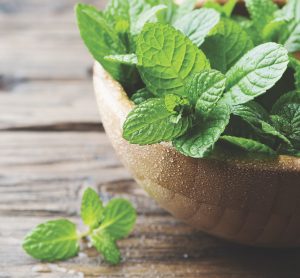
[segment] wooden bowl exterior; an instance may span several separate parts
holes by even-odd
[[[250,245],[280,247],[293,247],[300,246],[300,159],[284,156],[272,161],[252,161],[232,158],[212,159],[196,159],[184,156],[179,153],[168,143],[164,143],[147,146],[142,146],[130,144],[122,138],[122,125],[128,113],[133,106],[120,84],[112,79],[100,64],[96,63],[94,69],[94,86],[101,118],[106,131],[115,149],[121,160],[131,173],[137,182],[141,186],[164,208],[179,219],[198,229],[213,235],[237,242]]]

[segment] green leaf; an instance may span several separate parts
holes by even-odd
[[[221,97],[225,88],[226,79],[223,74],[215,70],[205,70],[201,72],[196,74],[195,74],[187,86],[188,96],[196,106],[196,109],[200,111],[207,112],[211,110],[216,104]]]
[[[114,62],[127,65],[137,65],[138,62],[136,54],[126,54],[122,55],[109,55],[104,57],[105,60],[107,61]]]
[[[164,141],[168,141],[181,135],[186,132],[187,129],[190,125],[191,120],[189,116],[183,117],[175,124],[172,120],[174,116],[179,114],[175,112],[171,112],[166,108],[165,104],[164,99],[159,99],[151,99],[137,106],[129,113],[125,122],[123,126],[123,137],[128,141],[133,144],[139,144],[141,145],[158,143]]]
[[[212,9],[201,8],[203,9],[195,10],[186,14],[180,18],[174,23],[174,27],[182,32],[195,44],[199,47],[203,43],[205,38],[213,27],[219,22],[220,18],[220,14]]]
[[[210,37],[206,37],[205,41],[201,47],[211,63],[212,68],[216,69],[224,73],[230,68],[249,50],[253,48],[253,44],[250,38],[246,32],[239,26],[239,24],[230,19],[222,18],[218,25],[214,28],[215,30]]]
[[[289,139],[280,132],[274,127],[268,123],[263,121],[260,121],[262,130],[265,134],[267,134],[271,135],[279,139],[288,145],[292,147],[292,144]]]
[[[260,31],[274,18],[274,14],[278,9],[277,5],[272,2],[274,1],[270,0],[245,0],[246,6],[247,8],[254,25],[258,31]]]
[[[91,228],[95,228],[99,225],[101,220],[103,216],[103,206],[101,201],[98,195],[93,189],[89,188],[87,188],[84,193],[82,198],[81,209],[81,217],[83,221],[83,223]]]
[[[186,134],[180,137],[173,140],[173,146],[181,153],[187,156],[198,158],[202,158],[208,155],[212,150],[215,144],[221,135],[224,131],[226,127],[229,122],[230,116],[230,109],[225,105],[219,105],[214,108],[206,117],[198,119],[197,124],[190,129]]]
[[[92,245],[96,248],[99,253],[101,253],[105,260],[109,263],[115,265],[121,262],[121,255],[113,237],[106,231],[105,230],[97,229],[96,231],[95,229],[91,235],[91,241]]]
[[[132,34],[137,34],[141,32],[145,24],[149,22],[157,22],[157,14],[163,10],[164,10],[168,7],[165,5],[157,5],[148,10],[145,10],[144,12],[140,14],[136,22],[132,27],[132,31],[131,29]]]
[[[289,123],[285,126],[281,125],[282,126],[280,131],[282,131],[286,137],[297,142],[300,142],[300,104],[298,103],[288,103],[290,104],[285,104],[278,113],[278,115],[285,123]]]
[[[269,120],[269,116],[266,110],[259,104],[253,101],[240,105],[234,106],[233,109],[232,113],[235,115],[240,117],[252,125],[255,124],[253,125],[257,124],[260,121],[267,121]]]
[[[271,112],[272,114],[276,114],[279,113],[279,112],[285,104],[292,103],[296,103],[300,104],[300,92],[294,91],[293,91],[282,95],[275,103],[272,108]]]
[[[104,68],[117,80],[123,82],[127,82],[128,74],[120,64],[110,62],[105,60],[104,56],[110,55],[121,54],[126,52],[126,48],[120,40],[118,35],[111,26],[107,23],[105,18],[102,13],[98,11],[93,7],[88,5],[82,4],[78,4],[75,9],[76,10],[78,25],[82,39],[92,55],[97,61],[101,63]]]
[[[142,0],[110,0],[105,10],[105,14],[106,16],[109,20],[111,22],[115,25],[116,23],[121,21],[125,21],[129,22],[130,28],[129,26],[130,30],[134,24],[137,20],[140,14],[144,11],[150,8],[150,6],[146,1]]]
[[[250,153],[260,153],[270,155],[276,155],[276,152],[265,144],[259,142],[252,139],[245,138],[232,136],[225,135],[220,138],[225,141],[226,141],[235,146]]]
[[[194,9],[197,2],[197,0],[185,0],[184,2],[179,5],[175,11],[174,16],[173,14],[172,21],[174,22],[178,20],[184,16],[189,13]]]
[[[131,99],[136,105],[140,104],[145,101],[151,98],[154,98],[154,95],[146,88],[142,88],[134,93],[131,97]]]
[[[78,252],[79,248],[78,241],[78,237],[75,224],[65,219],[58,219],[60,220],[49,221],[45,223],[39,225],[26,236],[23,242],[23,248],[29,255],[33,257],[44,261],[48,261],[63,260],[76,256]]]
[[[170,112],[176,112],[178,108],[179,109],[178,113],[179,112],[183,105],[189,105],[189,103],[187,99],[177,95],[171,94],[167,94],[169,95],[165,95],[164,100],[166,109]]]
[[[296,90],[300,91],[300,61],[297,59],[293,57],[290,57],[290,64],[294,70],[295,71],[294,76],[295,80],[295,84]]]
[[[191,41],[180,32],[172,27],[158,23],[147,23],[137,39],[137,54],[140,74],[148,89],[156,95],[161,96],[170,93],[181,95],[185,95],[184,87],[191,75],[204,69],[209,69],[210,67],[209,63],[202,51],[197,48]]]
[[[113,199],[105,206],[104,213],[104,218],[99,229],[104,230],[115,240],[117,240],[126,237],[132,230],[134,226],[136,219],[136,214],[135,210],[129,201],[122,199]]]
[[[223,100],[230,105],[236,105],[245,103],[264,93],[273,86],[280,79],[287,68],[288,62],[288,57],[286,49],[282,46],[275,43],[269,42],[256,47],[243,56],[226,74],[227,79],[226,88],[226,92]]]
[[[300,50],[300,1],[296,0],[289,0],[282,10],[282,14],[286,17],[291,19],[287,27],[283,28],[281,34],[280,39],[279,41],[287,48],[290,53],[295,52]]]
[[[280,18],[275,18],[268,23],[264,26],[261,32],[262,39],[267,42],[267,41],[271,41],[278,40],[277,38],[282,31],[283,28],[287,28],[286,27],[288,23],[289,19],[282,17]]]

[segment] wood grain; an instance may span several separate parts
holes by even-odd
[[[0,187],[0,278],[24,278],[39,277],[43,278],[94,277],[163,277],[254,278],[299,277],[300,269],[299,263],[300,253],[299,249],[289,250],[272,250],[248,248],[228,243],[195,231],[186,225],[176,220],[156,205],[136,184],[118,160],[100,124],[90,78],[92,61],[80,40],[73,13],[74,0],[0,0]],[[133,202],[138,212],[137,226],[130,237],[119,242],[123,258],[122,264],[116,267],[112,267],[103,262],[94,249],[84,246],[79,256],[69,261],[51,264],[41,263],[27,256],[21,249],[22,237],[36,225],[47,220],[64,217],[72,218],[83,229],[78,212],[82,192],[87,185],[96,189],[105,201],[116,196],[126,198]],[[102,8],[106,1],[100,0],[85,1],[94,4]]]

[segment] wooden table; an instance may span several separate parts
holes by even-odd
[[[175,219],[156,205],[137,185],[118,160],[103,131],[96,108],[91,79],[91,70],[92,60],[82,44],[76,27],[73,12],[74,0],[0,0],[0,261],[0,277],[41,277],[45,278],[92,277],[241,277],[281,277],[285,278],[300,277],[300,249],[288,250],[275,250],[248,248],[225,242],[196,231]],[[105,263],[92,248],[86,248],[75,258],[61,263],[43,264],[27,256],[22,250],[21,245],[22,239],[27,232],[40,222],[55,218],[68,217],[81,225],[78,211],[82,191],[87,186],[91,186],[98,190],[104,201],[116,196],[127,198],[133,202],[138,212],[137,226],[130,237],[119,242],[123,258],[122,263],[114,268]],[[102,7],[104,1],[88,1]]]

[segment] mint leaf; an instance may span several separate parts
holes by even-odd
[[[172,21],[174,22],[178,20],[190,12],[194,9],[197,2],[197,0],[186,0],[182,2],[176,9],[173,16],[172,17]]]
[[[283,43],[286,48],[290,53],[294,53],[295,52],[300,51],[300,20],[298,21],[297,21],[294,19],[292,19],[289,23],[287,27],[285,27],[280,39],[280,43]]]
[[[290,57],[290,64],[295,71],[294,77],[295,79],[295,84],[296,90],[300,91],[300,61],[297,59],[293,57]]]
[[[133,27],[132,26],[137,20],[140,14],[145,10],[150,8],[150,6],[146,1],[142,0],[110,0],[105,10],[105,14],[109,21],[113,23],[114,25],[118,22],[126,21],[128,22],[130,26],[129,28]]]
[[[170,112],[166,107],[163,99],[151,99],[137,106],[129,113],[125,122],[123,126],[123,138],[132,143],[141,145],[158,143],[164,141],[168,141],[181,135],[186,132],[186,131],[190,125],[191,121],[190,117],[188,116],[181,117],[177,123],[172,122],[174,115],[178,116],[178,113],[174,112]]]
[[[269,89],[281,78],[287,67],[288,63],[288,59],[287,50],[282,46],[278,44],[270,42],[258,46],[251,50],[238,61],[226,74],[227,79],[226,88],[226,92],[223,100],[230,105],[236,105],[245,103],[264,93]]]
[[[276,152],[265,144],[259,142],[252,139],[245,138],[232,136],[225,135],[221,137],[221,139],[237,147],[250,153],[260,153],[270,155],[276,155]]]
[[[225,105],[215,107],[211,112],[206,115],[206,117],[202,117],[197,120],[197,124],[192,128],[184,135],[180,137],[173,140],[173,146],[181,153],[187,156],[197,158],[201,158],[207,156],[212,150],[216,142],[224,131],[226,127],[229,122],[230,116],[230,109]]]
[[[258,31],[261,31],[264,27],[267,24],[274,18],[274,14],[278,9],[277,5],[272,2],[274,1],[270,0],[245,0],[246,6],[250,15],[251,18],[254,25]]]
[[[300,50],[300,2],[297,0],[289,0],[286,5],[282,8],[282,14],[286,17],[291,19],[287,27],[286,27],[281,30],[280,39],[280,43],[283,43],[286,48],[287,48],[290,53],[295,52]]]
[[[205,38],[213,27],[219,22],[220,18],[220,14],[212,9],[208,9],[202,8],[203,9],[195,10],[186,14],[180,18],[174,23],[174,27],[182,32],[195,44],[199,47],[203,43]]]
[[[129,201],[122,199],[113,199],[104,207],[104,217],[99,230],[104,230],[115,240],[123,238],[127,236],[132,230],[134,226],[136,219],[136,214],[135,210]]]
[[[266,134],[272,135],[273,136],[279,139],[291,147],[292,147],[292,144],[290,140],[285,136],[281,133],[274,127],[268,123],[263,121],[261,121],[261,125],[262,131]]]
[[[147,22],[156,22],[157,20],[157,14],[163,10],[164,10],[168,7],[165,5],[158,5],[146,10],[142,13],[141,13],[137,19],[136,23],[132,26],[132,31],[131,29],[132,34],[137,34],[141,32],[144,26]]]
[[[201,70],[210,68],[209,63],[202,51],[200,50],[187,38],[183,34],[172,27],[158,23],[147,23],[137,39],[137,46],[138,68],[142,78],[149,90],[158,96],[164,95],[170,93],[181,95],[185,95],[184,87],[191,74],[201,71]]]
[[[279,130],[283,132],[284,135],[290,139],[295,141],[300,144],[300,104],[298,103],[288,103],[290,104],[285,104],[278,113],[277,115],[281,118],[284,123],[286,123],[286,126],[281,125],[281,128],[278,124],[277,127],[279,127]]]
[[[209,60],[211,64],[212,68],[216,69],[224,73],[230,68],[249,50],[253,48],[253,44],[250,38],[246,32],[239,26],[239,24],[230,19],[222,18],[218,25],[214,28],[214,32],[210,36],[206,38],[201,48]]]
[[[148,90],[146,89],[148,88],[143,88],[139,90],[134,93],[131,97],[131,99],[136,105],[140,104],[145,101],[151,98],[154,98],[154,95]]]
[[[109,55],[104,57],[105,60],[107,61],[114,62],[127,65],[137,65],[138,61],[137,60],[137,56],[134,54],[126,54],[122,55]]]
[[[82,39],[89,50],[95,59],[102,64],[105,69],[117,80],[122,81],[127,81],[127,76],[122,67],[118,64],[109,62],[104,59],[104,56],[125,53],[126,50],[125,47],[120,40],[117,34],[110,25],[108,25],[105,18],[102,13],[98,11],[93,7],[88,5],[82,4],[78,4],[75,9],[76,10],[78,25]]]
[[[96,231],[95,229],[91,235],[91,241],[92,245],[96,248],[99,253],[101,253],[105,260],[109,263],[114,265],[119,263],[121,260],[121,255],[113,237],[106,231],[105,230],[97,229]]]
[[[81,209],[81,217],[83,221],[83,223],[91,228],[95,228],[99,225],[103,215],[103,206],[101,201],[98,195],[93,189],[89,188],[87,188],[84,193],[82,198]]]
[[[166,109],[170,112],[172,113],[173,112],[179,110],[178,112],[179,112],[181,108],[185,105],[189,105],[189,103],[187,99],[177,95],[171,94],[164,96],[164,101]]]
[[[65,219],[58,219],[60,220],[49,221],[45,223],[39,225],[26,236],[23,242],[23,249],[31,256],[37,259],[48,261],[63,260],[76,256],[78,252],[79,248],[78,241],[78,237],[75,224]]]
[[[240,117],[246,121],[251,124],[255,124],[259,122],[260,121],[267,121],[269,120],[269,116],[266,110],[259,104],[253,101],[240,105],[234,106],[233,109],[232,113],[235,115]]]
[[[200,111],[207,112],[211,110],[215,105],[221,97],[225,88],[225,84],[226,80],[225,76],[221,73],[215,70],[206,70],[194,75],[187,86],[187,91],[189,97],[196,106],[196,109]]]
[[[279,113],[282,108],[285,104],[291,103],[295,103],[300,104],[300,92],[296,91],[292,91],[284,94],[276,101],[272,108],[271,112],[272,114],[276,114]]]

